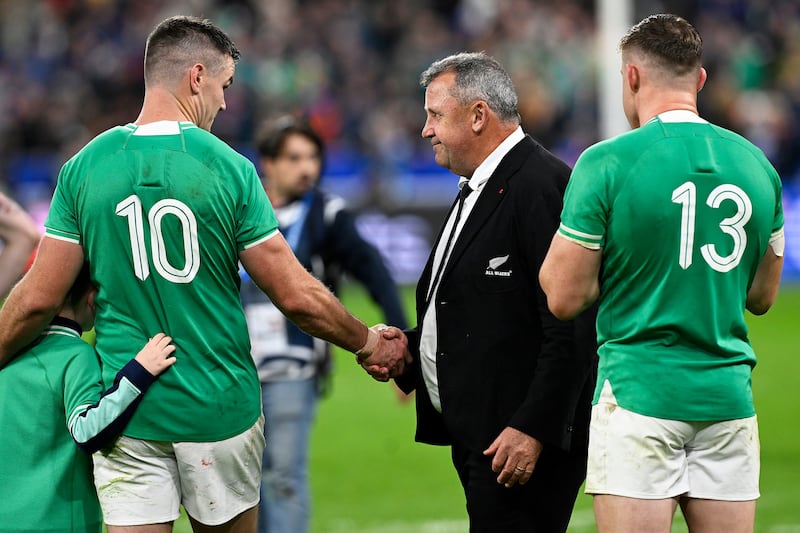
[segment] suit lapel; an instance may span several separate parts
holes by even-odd
[[[470,243],[478,234],[484,226],[487,220],[498,207],[505,196],[510,182],[522,165],[535,144],[527,134],[520,142],[516,144],[502,160],[485,185],[463,228],[454,244],[450,259],[442,275],[442,281],[446,278],[449,272],[458,262]]]

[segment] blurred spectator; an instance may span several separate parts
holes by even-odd
[[[311,432],[320,398],[327,390],[333,363],[331,345],[304,333],[276,307],[249,276],[243,275],[241,294],[250,334],[251,353],[255,362],[261,384],[265,439],[258,532],[263,533],[305,533],[309,530],[311,502],[308,462]],[[329,195],[319,188],[325,147],[318,133],[303,119],[283,115],[265,123],[255,140],[263,186],[275,211],[281,232],[303,266],[324,282],[335,294],[345,273],[360,282],[383,312],[386,323],[404,329],[408,328],[399,293],[380,253],[359,234],[353,215],[340,197]]]

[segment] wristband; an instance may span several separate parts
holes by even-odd
[[[374,351],[378,343],[382,331],[389,328],[387,325],[380,323],[368,328],[368,335],[365,344],[358,350],[354,352],[358,361],[368,358]]]
[[[369,357],[372,353],[376,347],[378,343],[379,337],[378,333],[371,328],[368,328],[368,333],[367,338],[365,344],[361,348],[354,352],[359,359],[363,359]]]

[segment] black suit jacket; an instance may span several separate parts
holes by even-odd
[[[416,294],[417,328],[407,332],[414,362],[407,372],[395,381],[405,393],[416,389],[417,424],[416,441],[434,444],[459,444],[478,452],[486,449],[505,427],[511,426],[543,442],[566,451],[573,446],[586,447],[591,397],[596,369],[596,346],[593,314],[587,313],[571,323],[559,321],[548,310],[545,296],[538,283],[538,272],[560,221],[563,195],[571,169],[527,135],[505,156],[484,187],[456,242],[443,274],[435,301],[437,320],[437,366],[442,414],[433,409],[419,366],[419,335],[427,304],[425,300],[431,276],[433,251],[419,281]]]

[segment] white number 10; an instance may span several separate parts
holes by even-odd
[[[165,279],[174,283],[190,283],[196,275],[200,265],[199,246],[196,217],[186,204],[174,199],[162,199],[154,204],[148,213],[148,221],[151,233],[151,247],[154,269]],[[116,215],[127,218],[133,259],[134,273],[138,279],[145,280],[149,277],[150,271],[144,233],[143,210],[141,200],[134,194],[116,204]],[[169,262],[162,230],[162,219],[167,215],[174,215],[181,224],[183,238],[184,266],[178,269]]]
[[[712,190],[705,203],[712,208],[718,209],[723,201],[730,200],[736,204],[737,210],[733,216],[723,219],[719,225],[720,229],[733,239],[733,247],[731,253],[726,256],[720,256],[714,244],[706,244],[701,247],[701,254],[708,265],[717,272],[727,272],[738,266],[747,245],[747,235],[743,228],[752,217],[752,204],[749,198],[743,190],[733,184],[722,184]],[[696,196],[696,185],[692,182],[688,181],[674,190],[672,196],[672,201],[682,206],[679,264],[685,270],[692,264],[695,228]]]

